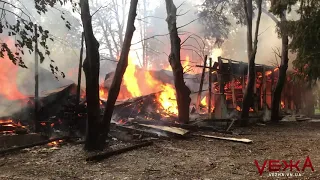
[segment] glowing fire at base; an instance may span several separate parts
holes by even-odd
[[[206,106],[207,106],[207,100],[206,95],[201,101],[201,105]]]
[[[100,87],[99,90],[99,95],[100,99],[105,100],[107,100],[108,96],[108,91],[102,87]]]
[[[167,85],[162,85],[162,91],[159,96],[158,100],[160,103],[162,107],[168,113],[177,115],[178,113],[178,109],[176,99],[175,90],[171,85],[165,84]]]
[[[281,109],[284,109],[285,107],[285,105],[283,101],[281,101]]]
[[[62,144],[63,140],[56,140],[58,141],[53,141],[47,144],[49,146],[58,146],[61,142]]]

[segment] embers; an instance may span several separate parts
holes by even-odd
[[[0,134],[24,134],[28,132],[28,130],[24,125],[23,127],[19,121],[15,121],[11,118],[3,118],[5,119],[0,119]]]

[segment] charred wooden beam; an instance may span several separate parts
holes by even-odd
[[[130,126],[116,125],[115,127],[120,130],[126,131],[132,133],[137,133],[143,135],[141,136],[146,136],[150,137],[159,138],[160,136],[162,137],[166,137],[159,134],[151,131],[139,129],[138,128],[134,128],[134,126]]]
[[[212,68],[209,68],[209,76],[208,74],[209,78],[209,94],[208,109],[208,113],[210,117],[210,113],[213,111],[211,111],[212,97]],[[212,58],[209,59],[210,67],[212,66]]]
[[[221,73],[223,72],[222,64],[223,64],[221,57],[219,55],[218,59],[219,67],[219,78],[218,77],[219,83],[219,93],[224,94],[224,79],[222,74],[220,74]]]
[[[147,141],[137,144],[133,145],[123,148],[110,151],[109,151],[95,155],[91,156],[86,158],[86,161],[100,161],[110,157],[116,155],[123,153],[140,148],[152,145],[154,143],[151,141]]]
[[[78,71],[78,79],[77,94],[76,104],[79,105],[80,101],[81,85],[81,78],[82,70],[83,56],[83,52],[84,36],[84,32],[82,32],[81,41],[80,57]]]
[[[263,67],[263,72],[262,77],[263,81],[262,79],[263,83],[262,91],[263,93],[263,102],[262,106],[264,109],[267,105],[266,106],[267,102],[266,89],[267,83],[266,85],[267,81],[267,78],[265,74],[266,72],[266,67]]]
[[[204,59],[204,63],[201,77],[199,89],[197,100],[197,105],[196,103],[197,109],[198,113],[200,110],[201,95],[204,81],[205,73],[205,69],[207,68],[205,68],[207,61],[207,54]]]
[[[233,108],[236,108],[236,103],[235,88],[235,83],[234,85],[235,79],[233,73],[233,69],[231,60],[228,60],[228,61],[230,68],[231,75],[230,76],[231,80],[231,84],[232,100]]]
[[[0,150],[0,155],[3,154],[5,154],[15,152],[23,149],[30,148],[37,146],[44,145],[52,142],[62,140],[66,140],[70,138],[68,137],[58,137],[60,138],[55,138],[39,142],[31,144],[20,146],[10,148],[6,149]]]

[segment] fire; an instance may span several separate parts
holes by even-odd
[[[175,89],[172,85],[168,84],[163,84],[155,79],[151,76],[150,71],[149,73],[148,71],[144,73],[144,79],[148,87],[145,88],[155,89],[159,87],[160,87],[161,91],[157,96],[157,100],[161,106],[160,108],[164,110],[165,112],[169,114],[173,114],[177,115],[178,114],[178,110],[177,106]],[[124,76],[124,81],[127,88],[130,93],[131,93],[132,97],[141,96],[142,94],[139,86],[138,85],[138,81],[135,76],[135,66],[132,60],[133,59],[129,59],[129,63],[128,67]]]
[[[190,65],[190,59],[188,55],[184,58],[186,59],[183,61],[182,67],[184,68],[188,68]]]
[[[272,71],[268,71],[264,74],[267,76],[268,76],[273,73],[272,72]]]
[[[181,61],[181,64],[184,70],[187,70],[190,66],[190,62],[191,64],[190,59],[190,58],[187,54],[185,58],[185,59]],[[170,64],[165,68],[165,70],[172,71],[172,68]],[[189,71],[188,73],[190,73]]]
[[[281,101],[281,108],[284,109],[285,107],[284,101]]]
[[[108,96],[108,91],[104,88],[100,86],[99,91],[99,95],[100,99],[105,100],[107,100]]]
[[[236,109],[238,111],[242,111],[241,107],[239,106],[237,106]],[[254,112],[254,108],[253,110],[250,106],[249,112]]]
[[[166,84],[161,86],[163,91],[160,94],[158,98],[158,100],[164,110],[168,113],[174,114],[176,115],[178,114],[178,110],[177,106],[175,90],[172,86],[173,85]]]
[[[206,106],[207,106],[207,100],[206,95],[201,101],[201,105]]]
[[[135,76],[136,69],[136,65],[134,64],[133,59],[129,57],[128,62],[128,67],[127,67],[123,78],[125,86],[127,87],[127,89],[131,95],[131,97],[138,97],[142,95],[140,90],[139,87],[137,78]]]
[[[18,66],[13,64],[9,58],[5,56],[4,58],[0,58],[0,80],[1,86],[0,97],[1,95],[3,96],[7,99],[12,100],[14,100],[26,98],[26,96],[21,93],[18,89],[17,84],[17,78]]]
[[[6,127],[10,129],[8,131],[8,129],[0,131],[0,133],[15,133],[16,128],[17,129],[21,129],[19,130],[23,129],[27,131],[26,127],[21,125],[21,123],[19,122],[17,123],[15,122],[11,119],[7,119],[5,120],[0,120],[0,127]]]
[[[47,144],[49,146],[58,146],[60,142],[61,143],[64,141],[62,140],[56,140],[58,141],[53,141]]]

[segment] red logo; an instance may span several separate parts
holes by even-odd
[[[291,160],[288,161],[284,160],[265,160],[260,166],[257,160],[254,160],[255,165],[257,168],[260,175],[261,177],[267,166],[268,164],[268,169],[269,173],[274,172],[278,172],[290,170],[290,172],[294,171],[299,172],[303,171],[304,173],[305,169],[310,168],[313,172],[314,170],[314,168],[312,164],[311,160],[309,156],[307,156],[303,164],[301,163],[303,162],[299,160],[295,161]]]

